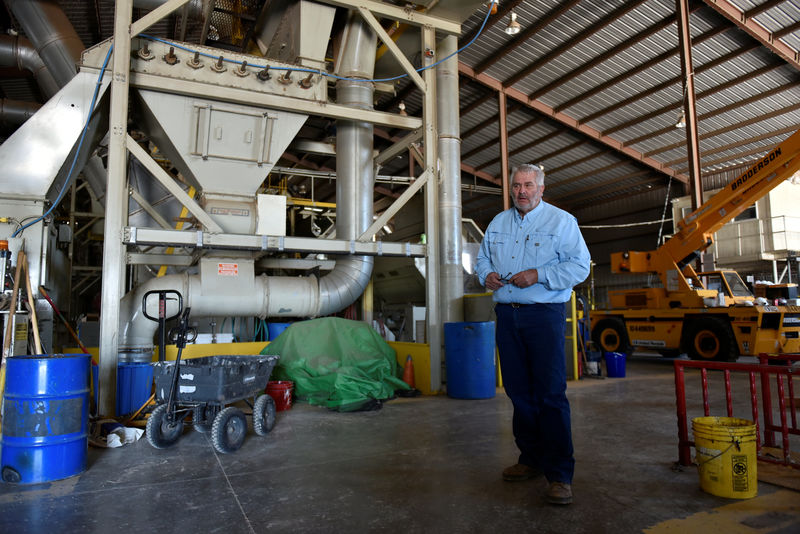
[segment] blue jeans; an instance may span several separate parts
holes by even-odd
[[[565,303],[543,303],[522,306],[515,308],[508,304],[497,304],[495,309],[497,317],[496,343],[499,349],[503,385],[514,406],[513,421],[513,433],[520,452],[519,463],[540,469],[549,481],[571,483],[574,471],[574,463],[569,404],[566,395],[565,346]]]

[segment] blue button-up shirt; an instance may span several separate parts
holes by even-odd
[[[572,288],[587,278],[590,271],[590,254],[578,227],[577,220],[569,213],[541,200],[537,206],[522,218],[515,206],[498,214],[489,225],[483,239],[477,259],[476,271],[483,286],[488,274],[495,272],[504,279],[522,271],[535,268],[538,272],[538,283],[526,288],[520,288],[506,282],[504,286],[494,292],[493,301],[501,303],[555,303],[568,301]]]

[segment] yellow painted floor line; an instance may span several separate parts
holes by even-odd
[[[646,534],[680,533],[684,534],[701,533],[723,533],[727,534],[746,533],[771,533],[800,532],[800,493],[782,489],[770,494],[736,502],[715,508],[710,511],[698,513],[683,519],[671,519],[644,530]]]

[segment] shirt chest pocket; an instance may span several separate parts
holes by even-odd
[[[556,248],[557,239],[555,235],[545,233],[536,232],[528,234],[526,238],[526,261],[532,263],[534,268],[558,262],[558,254]]]

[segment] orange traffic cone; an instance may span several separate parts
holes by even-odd
[[[410,388],[415,389],[415,378],[413,362],[411,356],[412,355],[407,355],[406,361],[404,367],[403,380]]]

